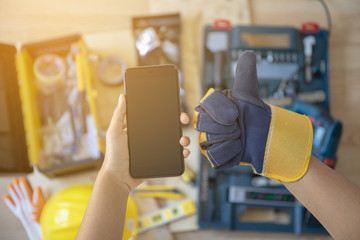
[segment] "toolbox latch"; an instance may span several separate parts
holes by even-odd
[[[231,30],[231,24],[229,20],[225,19],[216,19],[213,24],[213,29],[222,30]]]
[[[315,22],[306,22],[302,24],[301,28],[301,32],[304,33],[318,33],[319,31],[319,25]]]

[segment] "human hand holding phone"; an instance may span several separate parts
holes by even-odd
[[[101,170],[105,172],[115,179],[126,191],[130,191],[146,179],[135,179],[130,175],[129,170],[129,156],[128,143],[127,130],[124,126],[123,122],[126,114],[126,98],[124,95],[120,95],[118,105],[115,110],[108,130],[106,136],[106,153],[104,161]],[[184,147],[188,146],[190,144],[190,140],[187,136],[180,137],[179,143]],[[180,120],[182,124],[189,124],[189,118],[187,114],[183,113],[180,116]],[[190,153],[189,149],[184,148],[183,153],[185,159]]]

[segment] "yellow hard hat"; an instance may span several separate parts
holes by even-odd
[[[81,184],[79,185],[73,185],[62,190],[53,195],[46,203],[42,211],[40,219],[40,223],[42,230],[44,240],[68,240],[75,239],[87,206],[93,188],[93,184]],[[135,236],[137,231],[137,209],[134,200],[129,196],[127,204],[126,219],[124,228],[123,239],[128,240],[131,236]]]

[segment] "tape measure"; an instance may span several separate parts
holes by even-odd
[[[138,220],[138,234],[154,228],[164,225],[184,217],[192,215],[196,213],[196,207],[195,203],[191,200],[185,200],[178,204],[163,208],[142,216]]]

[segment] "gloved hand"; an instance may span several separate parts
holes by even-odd
[[[34,193],[32,190],[29,183],[26,178],[23,177],[18,179],[15,178],[12,183],[8,184],[8,190],[10,195],[4,195],[3,198],[6,204],[13,214],[19,219],[23,226],[30,240],[38,240],[42,239],[42,235],[40,226],[39,222],[42,209],[45,203],[45,199],[40,187],[36,187]]]
[[[233,89],[221,91],[210,89],[195,109],[193,124],[196,130],[200,131],[199,142],[202,153],[207,157],[213,167],[217,169],[225,169],[240,165],[248,165],[252,166],[254,173],[262,175],[278,181],[290,182],[299,180],[307,171],[310,157],[313,137],[312,126],[309,119],[305,116],[274,106],[265,104],[260,98],[256,67],[256,54],[251,51],[245,51],[238,59]]]

